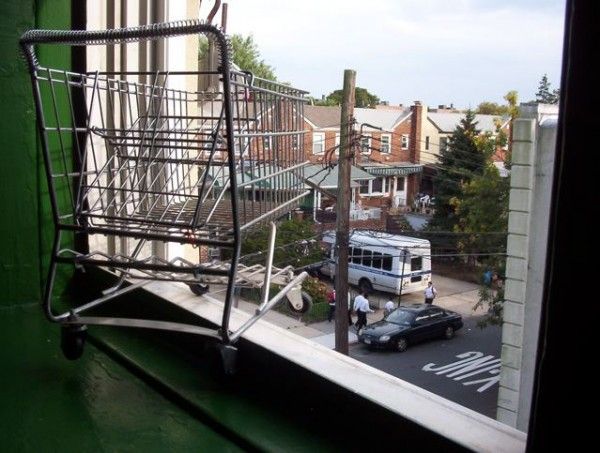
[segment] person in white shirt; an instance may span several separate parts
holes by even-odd
[[[428,304],[432,304],[432,303],[434,299],[437,295],[437,291],[434,287],[432,283],[432,281],[429,281],[428,285],[424,292],[425,298],[425,303]]]
[[[364,292],[361,296],[360,294],[355,298],[354,305],[354,310],[356,313],[358,318],[356,324],[356,329],[358,333],[363,327],[367,325],[367,313],[374,311],[370,309],[368,298],[368,293]]]
[[[393,301],[392,300],[388,300],[384,306],[384,318],[388,316],[395,308],[395,305]]]

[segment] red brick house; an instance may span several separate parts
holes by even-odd
[[[352,164],[372,176],[370,179],[363,178],[354,181],[351,211],[374,210],[385,213],[390,208],[410,205],[412,198],[419,190],[420,174],[422,170],[420,163],[420,140],[416,139],[420,133],[421,104],[417,101],[414,106],[407,108],[387,108],[377,109],[355,108],[354,117],[356,121],[355,130],[359,137],[360,142]],[[304,137],[304,148],[308,159],[315,164],[322,164],[326,161],[337,161],[340,138],[340,106],[306,106],[304,111],[305,129],[309,131]]]

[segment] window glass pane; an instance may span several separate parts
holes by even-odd
[[[322,154],[324,151],[324,141],[325,135],[321,133],[317,133],[313,134],[313,154]]]
[[[369,192],[369,181],[367,180],[361,180],[360,182],[359,180],[360,188],[360,193],[363,194],[368,194]]]
[[[405,182],[404,177],[397,177],[396,180],[396,190],[399,191],[404,191],[404,186]]]
[[[381,193],[383,190],[383,178],[377,178],[374,180],[372,180],[372,192],[375,193]]]
[[[411,271],[417,271],[422,270],[423,260],[422,256],[414,256],[412,257],[411,258]]]
[[[361,261],[362,249],[358,248],[353,248],[352,262],[356,264],[361,264]]]
[[[372,252],[368,250],[363,250],[363,254],[362,263],[364,266],[371,266],[372,264]]]
[[[377,252],[373,252],[373,254],[372,267],[376,269],[381,269],[382,261],[382,253]]]
[[[348,262],[352,262],[354,251],[353,247],[349,247],[348,254]]]
[[[361,140],[361,152],[366,154],[370,154],[370,137],[362,137]]]
[[[382,269],[384,270],[391,271],[392,269],[392,263],[393,257],[390,255],[384,254],[386,255],[383,255]]]
[[[380,151],[383,153],[389,153],[390,151],[390,136],[388,135],[382,135],[381,138],[381,142],[380,147],[381,145]]]

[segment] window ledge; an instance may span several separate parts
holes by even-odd
[[[373,402],[464,447],[477,451],[512,452],[523,452],[526,447],[526,434],[476,412],[360,362],[261,319],[243,335],[245,339],[270,351],[352,392],[358,396]],[[195,297],[186,285],[167,282],[153,282],[144,286],[145,290],[215,324],[220,325],[223,303],[209,296]],[[250,315],[234,308],[231,314],[230,327],[234,332]]]

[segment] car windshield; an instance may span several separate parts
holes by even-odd
[[[391,313],[387,316],[386,321],[397,324],[402,325],[411,325],[414,319],[414,313],[406,310],[401,309],[397,309]]]

